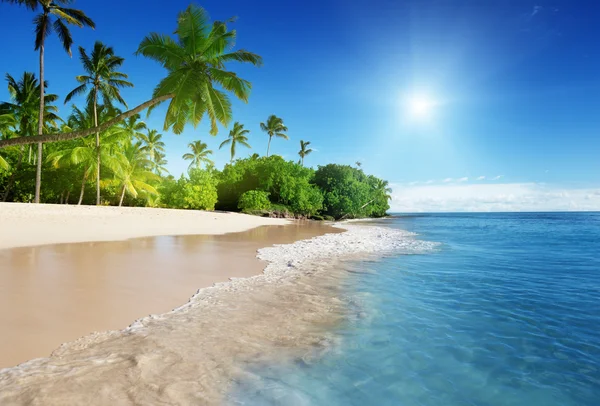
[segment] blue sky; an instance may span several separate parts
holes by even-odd
[[[590,1],[377,0],[263,1],[208,1],[200,3],[217,20],[237,15],[238,46],[263,55],[264,67],[230,66],[254,85],[249,104],[234,102],[234,118],[251,130],[250,143],[262,155],[266,150],[267,137],[258,126],[270,113],[283,117],[289,129],[290,141],[274,139],[271,151],[296,160],[300,139],[311,141],[316,151],[305,160],[308,165],[362,162],[366,171],[388,179],[394,186],[393,208],[401,211],[458,210],[600,209],[600,48],[598,44],[600,5]],[[143,1],[139,0],[94,2],[79,0],[74,3],[96,21],[97,30],[73,29],[75,43],[89,49],[97,39],[115,47],[116,53],[127,58],[123,69],[137,87],[123,92],[130,107],[148,99],[163,72],[156,63],[132,55],[141,39],[149,32],[172,33],[177,15],[190,1]],[[0,4],[0,29],[12,39],[4,42],[0,71],[20,75],[24,70],[37,71],[37,57],[33,50],[32,12],[6,4]],[[229,131],[222,128],[216,138],[211,137],[205,124],[178,136],[165,132],[170,170],[177,177],[188,165],[180,158],[190,141],[200,139],[209,142],[219,167],[228,160],[228,152],[217,147]],[[74,76],[82,72],[75,52],[72,60],[61,50],[56,37],[50,37],[47,49],[46,70],[51,92],[63,96],[75,86]],[[432,106],[426,117],[412,117],[408,100],[427,97]],[[147,121],[151,127],[163,127],[159,109]],[[0,87],[0,101],[8,98],[5,85]]]

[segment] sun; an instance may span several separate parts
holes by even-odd
[[[411,117],[416,118],[424,118],[430,116],[433,110],[436,105],[435,101],[428,97],[424,96],[414,96],[408,100],[408,110]]]

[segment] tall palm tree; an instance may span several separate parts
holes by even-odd
[[[201,141],[194,141],[188,145],[192,152],[193,153],[187,153],[183,155],[183,159],[191,161],[188,170],[189,170],[193,167],[200,168],[202,163],[213,165],[215,163],[207,157],[211,155],[214,151],[206,149],[208,148],[207,144]]]
[[[147,152],[143,150],[143,145],[139,141],[135,143],[131,142],[123,150],[116,155],[120,163],[120,169],[115,173],[116,177],[122,188],[119,204],[121,207],[126,193],[136,198],[141,191],[154,195],[158,194],[157,190],[149,182],[161,180],[159,176],[150,171],[152,164],[148,158]]]
[[[116,70],[124,63],[124,58],[116,56],[112,47],[108,47],[99,41],[96,41],[93,49],[89,56],[83,47],[79,46],[80,60],[86,73],[85,75],[75,76],[80,85],[71,91],[65,98],[65,104],[69,102],[74,96],[87,93],[87,100],[88,104],[93,105],[93,127],[98,127],[98,114],[97,109],[99,97],[101,98],[104,105],[111,108],[113,100],[115,100],[127,107],[127,105],[120,93],[120,88],[127,87],[133,87],[132,83],[126,80],[129,76]],[[96,132],[96,153],[98,162],[95,166],[96,170],[96,204],[100,205],[101,201],[100,190],[100,173],[101,163],[100,140],[100,131]]]
[[[269,155],[270,146],[273,135],[274,136],[287,140],[290,138],[284,133],[288,131],[288,129],[284,124],[282,119],[274,115],[268,117],[266,124],[261,122],[260,125],[262,130],[268,133],[269,137],[267,152],[267,158]]]
[[[38,126],[41,91],[40,83],[36,78],[34,73],[28,72],[24,72],[21,78],[17,80],[9,74],[5,75],[8,83],[8,91],[10,95],[10,102],[0,103],[0,111],[4,114],[12,114],[16,122],[15,135],[12,139],[29,137],[34,135]],[[56,113],[58,111],[56,106],[52,105],[59,97],[54,94],[47,94],[46,98],[43,128],[47,129],[52,126],[55,126],[60,119]],[[3,202],[7,200],[14,181],[14,176],[21,166],[24,152],[24,148],[22,146],[15,170],[9,179],[3,198]],[[41,155],[38,150],[38,166],[41,159]],[[43,87],[47,87],[47,82],[45,82]]]
[[[71,46],[73,42],[71,34],[67,25],[74,25],[80,27],[88,26],[95,29],[95,23],[80,10],[64,7],[64,5],[71,3],[71,0],[0,0],[9,3],[14,3],[25,6],[33,11],[40,9],[41,13],[36,15],[34,19],[36,37],[35,40],[35,50],[39,52],[39,77],[40,83],[45,83],[44,72],[44,55],[46,38],[54,31],[59,38],[65,51],[71,56]],[[43,146],[42,142],[38,142],[38,158],[36,176],[35,203],[39,203],[40,199],[42,162]],[[44,86],[42,86],[39,108],[38,131],[38,136],[43,136],[45,94],[44,96]]]
[[[220,144],[219,149],[226,145],[231,144],[230,151],[231,155],[230,162],[233,162],[235,156],[237,143],[248,148],[251,148],[247,141],[248,141],[246,134],[249,134],[250,130],[244,129],[244,125],[239,123],[240,122],[235,122],[233,128],[229,134],[229,138],[224,141]]]
[[[131,139],[136,139],[140,140],[144,135],[143,130],[147,130],[147,126],[145,122],[141,121],[141,117],[139,113],[129,117],[119,124],[119,128],[125,135]]]
[[[226,70],[227,63],[232,62],[250,63],[257,66],[262,64],[262,57],[244,50],[231,51],[237,36],[235,30],[228,30],[226,22],[211,22],[205,10],[193,4],[178,15],[176,34],[177,38],[155,33],[148,35],[139,46],[137,53],[159,62],[167,71],[167,75],[154,90],[152,99],[94,128],[66,133],[47,134],[34,140],[0,140],[0,148],[12,145],[20,145],[35,142],[55,142],[84,137],[106,129],[146,109],[150,109],[161,103],[170,100],[166,113],[164,124],[165,131],[170,129],[177,134],[181,133],[186,123],[198,124],[206,113],[211,123],[211,134],[217,134],[217,123],[227,126],[231,119],[231,103],[226,92],[230,92],[245,103],[248,99],[252,83],[239,77],[233,72]]]
[[[306,148],[310,145],[310,141],[304,142],[306,141],[301,140],[300,142],[301,148],[299,152],[298,153],[301,159],[301,163],[302,167],[304,164],[304,160],[305,156],[306,156],[313,152],[313,150],[312,149],[308,149]]]
[[[142,149],[148,153],[150,159],[154,166],[156,166],[159,155],[165,152],[165,144],[161,140],[163,135],[157,132],[159,131],[152,129],[148,130],[147,134],[141,134],[139,139],[142,143]]]
[[[47,159],[55,168],[59,168],[72,166],[81,168],[83,172],[78,206],[82,204],[87,181],[92,175],[97,173],[98,163],[97,154],[98,148],[95,142],[89,138],[82,138],[67,142],[64,147],[52,152],[48,155]],[[114,109],[102,105],[94,109],[92,104],[88,104],[86,109],[83,111],[73,105],[73,111],[68,121],[69,127],[73,129],[82,128],[86,128],[94,123],[96,113],[102,119],[110,118],[114,113]],[[108,130],[103,133],[105,142],[100,146],[101,160],[107,168],[114,172],[120,168],[119,163],[115,158],[115,155],[112,150],[112,146],[119,141],[118,132]]]

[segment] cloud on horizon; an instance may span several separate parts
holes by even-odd
[[[410,186],[405,184],[392,184],[393,191],[390,212],[481,212],[500,211],[504,212],[521,211],[600,211],[600,188],[564,188],[549,185],[533,183],[499,183],[495,184],[454,184]]]

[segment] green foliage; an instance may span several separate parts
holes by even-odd
[[[212,170],[192,169],[189,173],[189,179],[182,175],[178,181],[171,178],[164,180],[159,188],[160,197],[160,203],[162,207],[185,209],[210,210],[214,210],[217,199],[217,179]]]
[[[295,213],[309,216],[317,213],[322,207],[323,197],[320,191],[311,182],[314,173],[312,169],[303,167],[297,163],[286,161],[279,156],[263,157],[262,158],[254,157],[238,160],[231,164],[226,166],[221,174],[218,188],[219,200],[217,208],[224,210],[236,210],[242,193],[252,190],[258,190],[268,193],[271,203],[288,206]]]
[[[225,63],[232,61],[250,63],[254,65],[262,65],[262,57],[244,50],[231,51],[236,40],[236,30],[228,30],[226,22],[219,21],[211,22],[207,12],[202,8],[192,4],[184,11],[180,13],[177,20],[176,39],[168,35],[153,33],[145,37],[138,48],[137,53],[159,62],[169,73],[157,86],[153,93],[153,98],[170,95],[174,95],[168,105],[163,130],[171,130],[176,134],[180,134],[187,123],[197,126],[206,113],[210,121],[211,134],[216,135],[218,131],[217,123],[227,126],[232,117],[231,102],[227,94],[216,86],[232,93],[245,103],[248,99],[252,85],[234,73],[225,69]]]
[[[314,182],[324,193],[324,208],[323,213],[337,219],[344,218],[377,217],[384,216],[389,207],[388,203],[390,190],[387,186],[387,182],[381,180],[373,176],[368,176],[360,169],[346,165],[331,164],[324,166],[319,166],[314,178]]]
[[[269,198],[269,193],[259,190],[251,190],[243,193],[239,198],[238,207],[242,212],[249,213],[260,211],[265,211],[270,209],[271,205]]]

